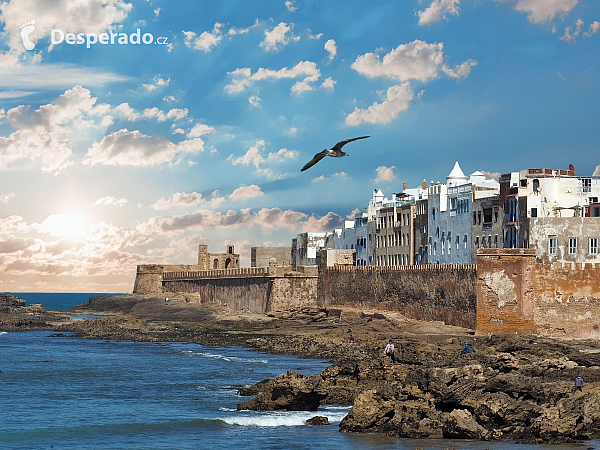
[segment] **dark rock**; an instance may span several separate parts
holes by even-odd
[[[327,417],[321,416],[316,416],[306,420],[305,424],[308,425],[328,425],[329,421]]]

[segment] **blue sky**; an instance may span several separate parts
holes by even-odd
[[[600,174],[597,123],[599,115],[600,3],[590,0],[430,0],[394,2],[332,1],[197,1],[57,0],[0,0],[0,291],[131,291],[137,263],[194,263],[197,243],[206,242],[210,251],[221,251],[231,242],[241,254],[242,264],[248,266],[251,245],[288,245],[300,231],[329,231],[368,202],[375,187],[388,195],[400,191],[405,180],[411,188],[425,180],[443,181],[457,159],[466,174],[479,170],[495,174],[535,167],[566,168],[573,163],[578,175]],[[51,29],[78,34],[152,33],[153,44],[50,44]],[[346,145],[347,158],[326,158],[305,172],[299,170],[317,152],[349,137],[372,136]],[[26,51],[24,37],[36,46]]]

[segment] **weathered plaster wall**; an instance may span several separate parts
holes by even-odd
[[[533,283],[533,272],[535,264],[535,251],[528,249],[479,249],[477,256],[477,324],[476,328],[478,332],[499,334],[512,333],[532,333],[535,329],[533,306],[534,302]]]
[[[600,253],[590,254],[589,238],[600,238],[600,217],[553,217],[541,218],[530,218],[530,247],[536,249],[538,260],[545,263],[568,262],[584,263],[589,262],[600,264]],[[568,240],[571,236],[577,238],[577,252],[569,255]],[[556,236],[557,240],[556,254],[549,254],[549,236]],[[573,212],[567,210],[564,214]]]
[[[600,265],[567,263],[545,264],[537,261],[535,249],[487,249],[478,251],[477,278],[477,331],[485,333],[535,333],[543,335],[586,338],[591,337],[600,337]]]
[[[476,309],[476,273],[474,265],[451,265],[443,266],[423,265],[421,266],[387,267],[361,267],[357,266],[322,268],[319,279],[318,302],[321,307],[342,306],[396,311],[411,319],[433,321],[442,321],[448,324],[471,328],[475,328]]]
[[[600,265],[583,264],[572,264],[537,264],[533,282],[536,299],[534,310],[534,316],[537,332],[546,335],[588,338],[589,337],[600,337]]]

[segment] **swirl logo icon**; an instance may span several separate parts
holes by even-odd
[[[23,44],[26,50],[31,50],[35,47],[35,43],[30,41],[29,36],[35,29],[35,20],[31,20],[31,21],[26,23],[21,26],[21,35]]]

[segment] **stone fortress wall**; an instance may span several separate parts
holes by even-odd
[[[344,265],[345,257],[331,265],[331,257],[324,258],[320,266],[299,266],[293,273],[290,266],[277,265],[272,261],[269,267],[206,270],[204,265],[139,265],[133,293],[171,293],[175,292],[198,293],[201,302],[217,302],[238,310],[248,310],[261,313],[298,307],[346,307],[397,312],[410,319],[443,322],[489,334],[530,333],[569,337],[600,337],[600,266],[577,263],[544,263],[538,260],[534,249],[479,249],[477,256],[477,265],[433,265],[381,267]]]

